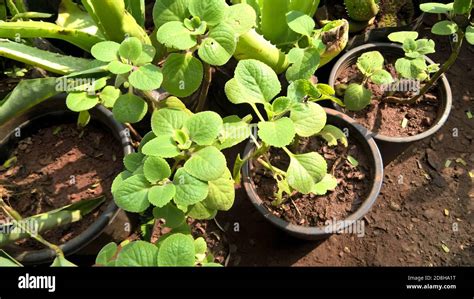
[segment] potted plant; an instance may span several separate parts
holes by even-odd
[[[243,158],[238,156],[233,171],[235,181],[240,181],[240,172],[242,168],[244,186],[251,201],[262,214],[276,226],[297,237],[308,239],[316,239],[338,232],[333,228],[344,229],[351,225],[365,214],[376,200],[382,184],[382,165],[380,155],[374,141],[355,126],[353,121],[346,117],[339,118],[337,112],[324,109],[315,102],[322,100],[320,89],[332,94],[331,88],[325,85],[315,85],[308,80],[297,80],[289,86],[287,96],[275,98],[281,91],[281,85],[275,72],[268,66],[256,60],[246,60],[240,62],[236,69],[235,77],[226,84],[226,92],[229,99],[233,104],[249,104],[258,116],[257,133],[248,144]],[[266,114],[259,113],[257,105],[263,106]],[[349,195],[343,190],[359,190]],[[334,218],[339,221],[334,227],[331,222]],[[330,198],[339,197],[337,203]]]

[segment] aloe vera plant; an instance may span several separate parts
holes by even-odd
[[[252,135],[256,148],[255,152],[244,159],[238,157],[233,171],[234,179],[239,180],[241,167],[246,161],[254,160],[271,172],[278,183],[278,190],[275,195],[274,205],[280,205],[285,199],[284,194],[291,195],[294,191],[305,194],[314,193],[322,196],[337,186],[337,180],[328,172],[326,160],[316,152],[294,154],[289,148],[295,139],[319,136],[327,141],[330,146],[336,146],[339,141],[347,147],[347,139],[343,132],[337,128],[327,124],[327,117],[323,108],[316,103],[334,92],[329,86],[321,84],[315,85],[308,80],[297,80],[290,85],[286,96],[275,98],[281,91],[281,85],[275,72],[268,66],[256,60],[239,61],[234,78],[226,84],[226,95],[233,104],[246,104],[251,106],[259,117],[257,139]],[[272,165],[268,157],[268,153],[271,147],[281,149],[289,156],[291,161],[287,170],[279,169]],[[257,105],[264,108],[266,115],[261,114]]]

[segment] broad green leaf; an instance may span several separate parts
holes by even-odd
[[[420,5],[420,9],[424,12],[438,14],[444,13],[448,13],[453,10],[453,6],[451,2],[451,4],[435,3],[431,2],[429,3],[423,3]]]
[[[294,48],[289,52],[288,57],[289,62],[292,64],[288,69],[286,73],[286,77],[288,81],[292,82],[301,79],[310,79],[314,74],[319,66],[320,60],[319,50],[312,48],[304,49]]]
[[[129,73],[133,68],[133,66],[128,64],[125,64],[117,60],[113,60],[115,61],[110,62],[108,66],[108,70],[112,73],[117,75]]]
[[[166,135],[159,135],[159,136],[150,141],[143,146],[142,151],[145,155],[158,157],[165,158],[173,158],[179,155],[181,151],[178,147],[176,142],[173,140],[172,136]]]
[[[169,48],[173,48],[179,50],[184,50],[189,49],[193,47],[197,44],[197,38],[192,33],[189,29],[187,29],[183,23],[178,21],[166,23],[159,28],[157,32],[157,40],[164,45]]]
[[[377,70],[379,71],[375,71],[371,77],[370,77],[373,83],[380,85],[393,83],[394,81],[393,77],[392,76],[388,71],[384,70]]]
[[[153,215],[155,219],[164,219],[166,223],[165,224],[166,227],[172,228],[176,228],[182,225],[185,221],[185,216],[184,212],[177,208],[174,204],[168,204],[163,207],[157,207],[153,209]]]
[[[203,260],[205,259],[207,250],[208,250],[207,245],[207,244],[204,238],[200,237],[194,240],[194,244],[195,248],[196,256],[198,259]],[[200,257],[203,256],[203,258]]]
[[[153,131],[156,136],[164,135],[173,136],[175,130],[183,128],[184,125],[189,116],[187,113],[182,110],[173,109],[167,108],[157,110],[153,113],[151,123]]]
[[[420,73],[424,73],[424,72],[427,68],[427,66],[424,58],[416,59],[399,58],[396,62],[395,66],[397,71],[403,78],[410,79],[416,79],[419,77]]]
[[[186,172],[184,168],[181,168],[176,171],[173,182],[176,188],[176,194],[174,200],[177,205],[187,207],[195,204],[204,200],[208,195],[209,190],[208,183],[199,180]]]
[[[78,266],[68,260],[62,255],[58,255],[54,260],[51,266],[52,267],[76,267]]]
[[[124,157],[124,164],[127,170],[133,173],[134,172],[141,166],[145,157],[142,153],[132,153]]]
[[[363,54],[359,57],[357,61],[357,65],[359,69],[363,74],[367,76],[371,76],[375,71],[383,69],[384,63],[384,58],[380,52],[376,51],[370,51],[372,52],[367,52]]]
[[[89,34],[94,35],[105,38],[101,32],[91,16],[77,4],[76,4],[71,0],[63,0],[59,6],[59,11],[57,19],[56,24],[65,28],[72,29],[76,29]]]
[[[150,203],[157,207],[161,208],[169,204],[175,195],[176,193],[176,187],[172,184],[167,184],[165,185],[153,186],[150,190],[148,195],[148,199]]]
[[[282,114],[289,111],[294,103],[294,101],[287,97],[280,97],[276,99],[275,99],[272,104],[272,109],[275,114],[278,115]]]
[[[113,110],[113,113],[116,120],[123,123],[136,123],[142,120],[145,116],[148,110],[148,105],[144,100],[139,97],[132,94],[126,94],[119,97],[115,103]]]
[[[216,180],[222,176],[226,169],[226,165],[227,165],[225,156],[216,148],[212,146],[204,148],[193,154],[191,158],[185,163],[184,168],[186,172],[198,179],[204,181],[211,181]]]
[[[186,122],[184,127],[188,130],[190,139],[199,145],[204,146],[213,144],[216,140],[223,126],[223,121],[221,117],[215,112],[208,111],[198,113],[190,117]]]
[[[125,39],[120,46],[119,51],[120,56],[125,59],[132,61],[136,60],[141,56],[142,52],[142,44],[138,38],[134,37],[130,37],[126,39]]]
[[[134,87],[140,90],[146,91],[150,91],[156,89],[160,87],[163,81],[163,76],[162,72],[160,68],[152,64],[148,64],[140,67],[130,75],[129,80],[130,84]]]
[[[67,96],[66,103],[67,107],[72,111],[77,112],[85,111],[89,110],[93,108],[98,104],[99,104],[99,98],[95,95],[90,95],[86,92],[73,92],[75,93],[71,93]]]
[[[223,175],[218,179],[213,181],[209,181],[209,193],[207,197],[203,202],[206,207],[212,210],[227,211],[233,206],[235,195],[234,182],[231,175],[230,170],[226,169]]]
[[[79,127],[84,128],[90,123],[91,117],[90,113],[87,111],[81,111],[79,114],[77,123]]]
[[[290,29],[299,34],[307,36],[311,36],[316,24],[315,23],[315,22],[311,17],[304,13],[299,11],[292,11],[286,14],[286,16],[288,25]]]
[[[144,44],[143,47],[142,52],[139,58],[133,61],[134,65],[138,66],[142,66],[150,63],[153,62],[154,59],[156,54],[156,50],[153,46]]]
[[[242,3],[238,3],[240,4],[235,4],[231,6],[227,9],[227,13],[225,19],[226,23],[230,25],[234,30],[237,35],[241,35],[247,32],[252,28],[257,26],[256,20],[257,16],[255,11],[250,5]]]
[[[345,93],[344,99],[344,103],[347,109],[351,111],[359,111],[364,109],[370,104],[372,96],[372,92],[361,85],[353,83],[349,85]]]
[[[211,208],[206,207],[203,203],[199,202],[191,207],[187,214],[187,216],[197,220],[209,220],[214,219],[217,214],[217,210],[209,209]]]
[[[290,186],[303,194],[307,194],[313,191],[314,185],[322,180],[327,173],[327,164],[324,158],[319,154],[315,152],[305,154],[297,155],[292,155],[289,167],[287,173],[287,180]]]
[[[414,31],[399,31],[397,32],[391,33],[388,37],[389,40],[393,42],[397,42],[398,43],[403,44],[406,39],[411,39],[415,40],[418,38],[419,34],[418,32]]]
[[[121,267],[156,267],[158,264],[158,248],[153,244],[143,241],[135,241],[124,246],[118,255],[116,262],[116,266]]]
[[[258,135],[262,141],[263,140],[268,145],[280,148],[284,147],[290,144],[293,140],[296,134],[295,126],[292,120],[286,116],[275,121],[269,122],[260,122],[258,125],[259,130]]]
[[[296,134],[302,137],[310,137],[318,133],[323,129],[326,124],[327,118],[325,110],[319,105],[313,102],[306,103],[301,103],[294,105],[291,111],[290,118],[293,121]]]
[[[122,183],[117,190],[114,195],[117,206],[128,212],[139,213],[144,212],[148,208],[150,204],[148,200],[148,195],[151,185],[148,181],[144,175],[135,175],[122,182]]]
[[[182,54],[172,53],[167,58],[163,66],[163,88],[171,94],[180,97],[186,97],[191,95],[200,88],[203,77],[203,66],[201,62],[191,54]]]
[[[417,45],[417,52],[423,55],[431,54],[436,52],[435,47],[435,43],[433,40],[429,39],[421,39],[416,41]]]
[[[118,175],[114,180],[112,184],[111,191],[114,196],[115,194],[118,189],[126,179],[130,178],[133,174],[131,172],[127,171],[124,171]]]
[[[458,30],[458,26],[455,22],[446,20],[445,21],[441,21],[437,23],[433,26],[431,31],[433,34],[440,35],[451,35],[457,32]]]
[[[216,25],[223,21],[226,13],[227,6],[224,0],[209,0],[205,1],[199,0],[189,0],[189,11],[193,16],[198,17],[202,20],[207,22],[211,26]]]
[[[144,136],[140,143],[140,145],[138,149],[139,152],[142,152],[143,147],[149,142],[154,139],[156,138],[156,136],[153,132],[149,132]]]
[[[133,17],[140,26],[144,27],[145,25],[145,13],[146,15],[145,8],[145,0],[125,0],[125,5],[127,10]]]
[[[107,86],[100,92],[99,97],[103,105],[108,108],[113,108],[115,104],[115,103],[120,96],[121,94],[120,90],[112,86]]]
[[[188,5],[189,0],[160,0],[155,2],[153,10],[153,16],[154,22],[157,28],[161,27],[165,23],[173,21],[182,21],[190,15],[188,9]]]
[[[276,73],[269,66],[259,61],[250,59],[241,61],[238,63],[235,73],[235,78],[228,82],[225,87],[226,94],[230,101],[235,104],[248,103],[269,103],[281,90],[281,85]]]
[[[91,55],[98,60],[105,62],[110,62],[116,60],[118,60],[118,56],[120,47],[120,44],[117,43],[112,41],[106,41],[98,43],[97,44],[93,46],[91,50]]]
[[[469,44],[474,45],[474,26],[468,26],[466,30],[466,40],[467,40]]]
[[[230,25],[223,23],[211,29],[209,35],[203,41],[199,48],[199,56],[202,60],[211,65],[217,66],[221,66],[227,63],[230,59],[234,53],[236,48],[236,38],[235,33],[233,29]]]
[[[173,234],[161,243],[158,255],[158,266],[163,267],[184,267],[188,266],[190,267],[194,266],[195,260],[195,250],[194,241],[192,237],[187,235],[181,234]]]
[[[108,244],[104,247],[101,250],[98,254],[96,258],[95,264],[97,265],[104,266],[108,266],[115,256],[117,252],[118,248],[117,244],[116,244],[112,242]]]
[[[473,7],[473,3],[472,0],[455,0],[453,4],[453,13],[457,15],[465,15],[469,16],[472,11]]]
[[[321,97],[321,93],[315,85],[308,80],[297,80],[292,82],[288,88],[288,97],[293,100],[297,102],[304,102],[308,98],[312,100],[316,100]]]
[[[169,165],[167,161],[162,158],[158,157],[151,156],[146,159],[144,163],[144,174],[147,179],[152,183],[159,182],[171,176],[171,170]]]
[[[232,147],[242,142],[250,137],[251,131],[249,124],[236,116],[230,116],[223,119],[224,123],[220,132],[219,139],[219,143],[215,146],[221,150]]]
[[[319,195],[326,195],[328,191],[334,191],[337,186],[338,186],[338,182],[336,178],[330,174],[326,174],[322,180],[319,183],[315,184],[313,189],[311,193],[313,193]]]
[[[324,140],[325,139],[329,146],[337,146],[339,140],[346,148],[348,145],[348,141],[346,135],[338,128],[334,126],[330,125],[326,125],[322,131],[320,132],[321,138],[322,136]]]

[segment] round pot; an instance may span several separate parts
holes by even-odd
[[[380,192],[383,181],[383,166],[380,153],[375,142],[367,131],[348,116],[338,111],[325,108],[328,119],[327,123],[342,128],[347,128],[351,137],[357,140],[362,146],[365,153],[367,154],[371,170],[371,177],[368,181],[371,185],[370,191],[368,196],[361,204],[357,211],[350,215],[345,219],[338,219],[337,224],[315,227],[308,227],[292,224],[274,215],[265,206],[263,201],[256,191],[256,187],[250,176],[252,164],[250,161],[244,164],[242,171],[243,183],[245,189],[250,200],[259,212],[271,223],[280,229],[293,236],[301,239],[310,240],[316,240],[323,239],[352,226],[358,221],[362,219],[371,208],[375,202]],[[249,141],[244,152],[244,157],[251,155],[255,149],[254,144]]]
[[[382,154],[385,166],[394,160],[406,150],[412,144],[430,137],[440,130],[447,120],[451,111],[452,105],[452,93],[450,85],[445,75],[438,80],[437,84],[440,91],[438,99],[440,105],[437,117],[434,124],[429,130],[417,135],[405,137],[391,137],[372,132],[368,132],[376,141]],[[384,57],[392,57],[397,58],[404,57],[404,52],[401,45],[390,43],[372,43],[357,47],[349,51],[337,61],[332,70],[329,80],[329,85],[335,87],[336,80],[343,71],[355,63],[360,56],[366,52],[375,51],[380,51]],[[343,112],[343,108],[338,105],[333,103],[334,108]],[[434,61],[425,56],[425,58],[428,64],[434,64]]]
[[[65,105],[65,95],[60,95],[46,101],[0,127],[0,159],[3,160],[7,158],[11,149],[10,147],[17,138],[15,136],[16,129],[19,128],[23,136],[29,135],[36,131],[39,127],[43,127],[53,125],[57,125],[77,119],[77,114],[68,110]],[[96,239],[114,220],[120,211],[113,200],[108,203],[104,212],[99,215],[95,222],[79,235],[73,239],[60,246],[66,256],[76,253]],[[123,126],[114,119],[112,113],[103,106],[98,106],[90,111],[92,119],[91,121],[102,127],[104,130],[108,130],[122,146],[124,156],[133,152],[129,135]],[[14,252],[5,248],[14,258],[23,264],[39,264],[50,263],[55,257],[55,252],[50,249],[46,249],[30,251],[17,251],[18,247],[15,246]]]

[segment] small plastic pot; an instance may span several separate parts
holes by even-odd
[[[366,199],[362,201],[361,206],[352,214],[345,219],[338,219],[335,225],[329,225],[317,227],[308,227],[292,224],[274,215],[265,207],[264,203],[257,193],[255,184],[250,176],[252,164],[250,160],[243,166],[242,173],[243,184],[249,199],[259,212],[272,224],[294,237],[306,240],[320,240],[351,227],[364,217],[374,204],[380,192],[383,181],[383,165],[380,153],[375,142],[368,133],[366,129],[361,126],[348,116],[338,111],[325,108],[328,118],[327,123],[342,128],[347,128],[351,137],[356,139],[362,146],[369,160],[371,171],[371,177],[366,182],[371,185],[370,191]],[[256,146],[250,141],[245,148],[244,157],[247,157],[254,152]]]
[[[405,151],[410,145],[430,137],[440,130],[446,122],[451,111],[452,105],[452,93],[450,85],[445,75],[438,80],[437,84],[440,91],[438,99],[440,104],[438,114],[434,124],[429,130],[417,135],[405,137],[394,137],[382,135],[374,132],[368,132],[375,139],[383,157],[384,165],[388,165]],[[371,43],[352,49],[339,59],[334,66],[330,75],[329,81],[329,85],[335,87],[336,81],[340,74],[346,69],[352,66],[362,54],[366,52],[375,51],[380,51],[385,58],[399,58],[404,57],[404,53],[403,49],[400,45],[391,43]],[[345,111],[338,105],[333,103],[334,108],[340,111]],[[425,56],[428,65],[434,63],[434,61]]]
[[[77,114],[68,110],[65,105],[65,95],[60,95],[46,101],[0,127],[0,160],[6,160],[16,139],[15,134],[19,129],[22,136],[28,136],[35,132],[40,128],[48,126],[57,125],[73,121],[77,118]],[[66,256],[76,253],[96,239],[114,220],[120,211],[113,200],[108,203],[104,212],[100,214],[96,220],[84,231],[80,235],[60,246]],[[91,121],[104,129],[109,131],[121,145],[123,149],[123,154],[127,155],[133,152],[133,148],[131,145],[131,140],[124,126],[116,121],[111,112],[102,106],[98,106],[91,110]],[[10,245],[3,248],[17,260],[23,264],[30,265],[35,265],[48,263],[52,262],[55,257],[55,252],[49,249],[36,250],[32,251],[21,251],[18,246]]]

